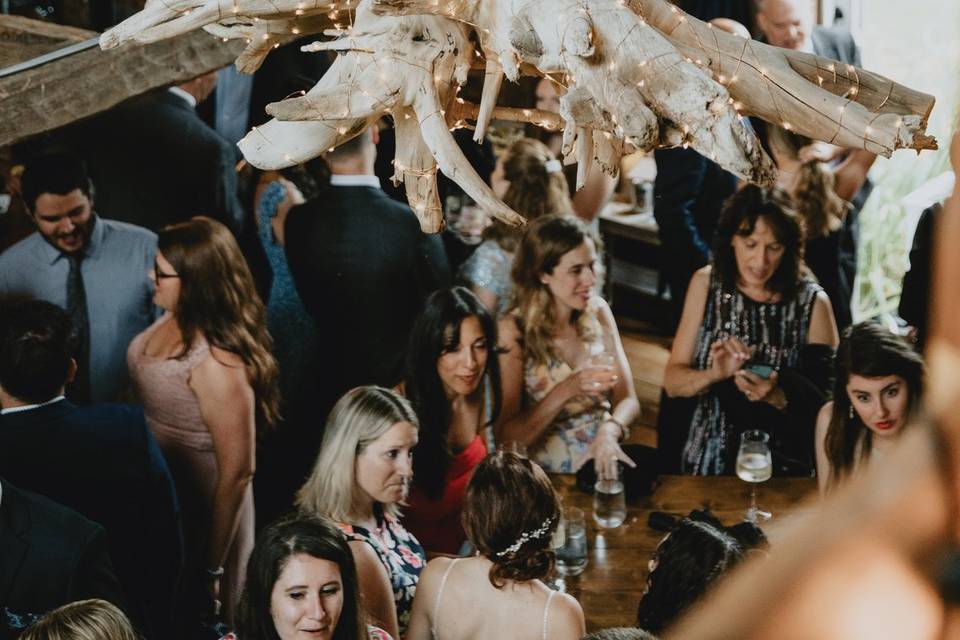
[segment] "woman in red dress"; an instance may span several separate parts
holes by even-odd
[[[460,523],[460,514],[466,488],[474,469],[488,453],[484,434],[500,407],[496,325],[489,312],[475,295],[464,286],[436,291],[428,300],[414,326],[409,344],[404,392],[410,400],[420,419],[420,439],[414,457],[414,479],[405,514],[405,525],[421,542],[428,553],[457,554],[466,539]],[[491,388],[490,408],[486,396],[486,388]]]

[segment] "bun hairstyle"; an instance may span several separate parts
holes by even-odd
[[[548,477],[538,465],[527,458],[511,452],[497,452],[487,457],[476,469],[467,490],[462,517],[462,522],[467,536],[481,554],[493,562],[488,578],[494,587],[500,589],[509,581],[522,582],[546,577],[553,568],[554,554],[550,547],[551,536],[558,526],[560,514],[559,500]]]

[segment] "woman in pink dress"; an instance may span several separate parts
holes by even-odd
[[[199,618],[209,613],[209,598],[222,601],[225,617],[230,620],[240,592],[246,560],[254,544],[254,510],[251,484],[255,467],[255,426],[272,424],[278,415],[277,366],[271,354],[264,307],[256,293],[252,276],[229,229],[210,218],[196,217],[189,221],[164,228],[159,234],[157,255],[152,277],[156,285],[155,302],[167,313],[132,341],[128,351],[128,366],[145,408],[148,423],[169,464],[180,498],[185,538],[185,561],[178,620],[188,629]]]

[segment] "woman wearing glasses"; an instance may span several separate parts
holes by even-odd
[[[222,600],[228,620],[239,595],[246,560],[253,546],[254,522],[252,487],[256,426],[272,424],[278,414],[277,366],[270,352],[270,337],[266,330],[265,310],[256,293],[252,276],[230,231],[220,223],[202,216],[160,230],[155,267],[150,275],[156,284],[155,303],[167,313],[132,341],[128,351],[129,371],[144,405],[147,421],[169,464],[181,503],[185,542],[185,560],[180,619],[189,630],[195,620],[208,613],[210,600]]]

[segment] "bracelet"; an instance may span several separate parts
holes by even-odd
[[[611,414],[604,419],[604,422],[609,422],[615,424],[619,428],[620,432],[618,438],[618,442],[622,442],[628,438],[630,434],[630,429],[614,416]]]
[[[207,568],[203,571],[210,577],[220,577],[224,575],[225,571],[223,565],[213,569]]]

